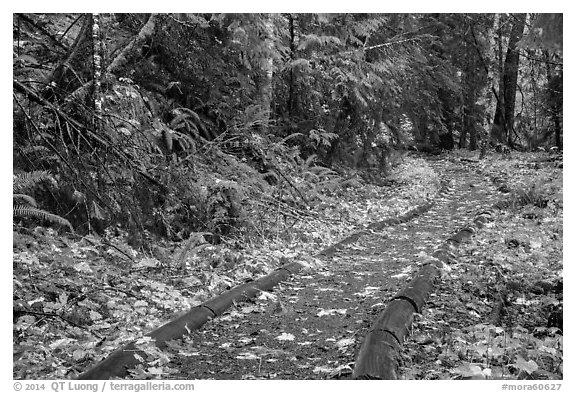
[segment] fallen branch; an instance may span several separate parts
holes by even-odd
[[[68,51],[68,47],[58,40],[55,36],[42,26],[41,26],[34,20],[27,15],[26,14],[18,13],[17,16],[24,21],[39,31],[46,36],[57,46],[64,50],[64,51]],[[76,23],[75,21],[73,24]]]
[[[138,162],[130,155],[122,151],[118,146],[103,139],[84,125],[83,125],[68,115],[60,108],[39,95],[31,89],[16,79],[13,79],[13,86],[15,90],[25,95],[32,101],[45,106],[51,109],[65,120],[74,126],[79,130],[83,130],[104,147],[111,148],[120,156],[124,157],[131,163]],[[134,167],[133,169],[148,180],[159,187],[164,191],[168,191],[167,187],[155,179],[141,168]]]
[[[49,313],[40,311],[36,311],[19,308],[13,310],[13,312],[16,313],[43,316],[37,320],[32,324],[25,329],[26,330],[33,326],[38,324],[47,318],[51,317],[52,318],[57,318],[75,327],[85,330],[89,332],[99,339],[102,339],[102,336],[101,336],[95,332],[84,326],[82,326],[68,319],[61,315],[54,312]]]
[[[271,166],[271,168],[274,172],[278,174],[288,183],[290,187],[296,191],[305,205],[309,207],[308,202],[307,200],[299,189],[284,175],[282,171],[281,171],[275,166]]]

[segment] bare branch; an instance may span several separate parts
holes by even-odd
[[[50,32],[31,18],[28,15],[20,13],[16,15],[21,19],[26,22],[33,27],[38,30],[50,39],[55,45],[59,47],[65,51],[68,51],[68,47],[66,46],[61,42]]]

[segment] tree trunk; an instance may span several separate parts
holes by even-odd
[[[475,63],[472,59],[474,58],[475,54],[471,52],[468,52],[471,57],[469,65],[470,69],[466,70],[465,83],[464,104],[465,102],[464,111],[464,129],[467,131],[461,134],[460,148],[465,148],[465,143],[466,133],[469,133],[469,150],[473,151],[477,149],[477,103],[476,105],[479,83],[483,82],[478,77],[479,70],[475,67]]]
[[[504,117],[507,133],[508,146],[513,147],[512,132],[514,128],[516,89],[518,76],[519,60],[519,51],[517,45],[523,34],[527,14],[516,14],[510,36],[504,69]]]
[[[296,108],[295,101],[296,98],[295,93],[295,78],[294,71],[292,67],[290,67],[289,87],[288,102],[288,113],[291,119],[293,115]],[[289,27],[290,41],[290,60],[293,61],[296,55],[295,36],[294,15],[290,13],[288,16]]]
[[[265,35],[263,38],[264,42],[266,57],[262,63],[263,80],[260,84],[258,94],[259,95],[258,102],[262,109],[262,116],[261,120],[263,129],[266,130],[269,124],[271,112],[272,99],[273,91],[272,87],[273,67],[273,60],[272,55],[274,39],[273,34],[273,23],[270,15],[264,15]]]
[[[100,130],[101,126],[102,112],[102,96],[101,92],[102,68],[102,63],[104,51],[104,45],[101,34],[101,20],[99,14],[93,14],[92,18],[93,20],[92,32],[93,54],[93,83],[94,87],[93,91],[94,113],[94,123],[93,125],[96,132]]]
[[[550,63],[551,57],[548,51],[544,51],[544,55],[546,62],[546,71],[548,83],[550,113],[554,128],[555,142],[556,147],[560,149],[562,148],[562,143],[561,136],[562,132],[561,121],[562,106],[563,102],[562,97],[563,84],[562,79],[562,70],[561,68],[557,70],[553,68],[552,64]]]
[[[468,131],[467,127],[468,125],[466,121],[463,121],[463,126],[460,134],[459,143],[458,145],[460,149],[465,148],[466,146],[467,135]]]
[[[494,119],[492,134],[498,142],[503,142],[507,141],[508,145],[512,147],[512,131],[514,127],[514,114],[519,62],[519,52],[516,47],[522,36],[524,29],[527,14],[512,14],[513,18],[505,61],[504,62],[503,73],[499,90],[499,98]]]
[[[503,99],[499,92],[499,99],[497,100],[496,107],[493,124],[491,129],[490,134],[492,140],[501,143],[505,142],[506,136],[506,127],[504,119]]]
[[[557,148],[558,146],[558,149],[562,149],[561,130],[560,122],[560,118],[559,117],[555,117],[554,121],[555,123],[555,143]]]
[[[477,148],[477,130],[476,125],[474,120],[473,119],[471,123],[470,134],[470,139],[469,150],[474,152]]]
[[[426,144],[428,141],[428,120],[425,114],[417,114],[415,120],[415,142],[421,144]]]
[[[502,43],[503,39],[502,34],[502,27],[497,28],[498,34],[496,38],[498,49],[497,47],[498,69],[498,83],[499,89],[496,95],[496,108],[492,127],[490,133],[490,140],[500,143],[502,143],[505,139],[506,132],[505,127],[503,103],[503,85],[504,87],[503,78],[504,73],[503,70],[503,47]],[[495,18],[495,26],[499,25],[501,20],[501,16],[497,14]]]

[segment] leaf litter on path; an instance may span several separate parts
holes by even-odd
[[[190,351],[180,351],[195,357],[195,365],[206,364],[198,369],[198,377],[285,377],[311,378],[317,375],[313,370],[331,370],[325,377],[344,375],[353,362],[359,342],[330,332],[353,331],[356,338],[362,336],[379,310],[407,276],[397,276],[393,283],[390,279],[415,263],[414,250],[426,251],[432,249],[435,241],[464,223],[477,207],[491,204],[487,183],[464,167],[458,168],[441,161],[435,164],[437,171],[452,177],[453,194],[438,199],[433,209],[409,224],[384,230],[385,235],[364,238],[329,261],[308,257],[312,252],[341,237],[354,226],[347,222],[339,228],[317,228],[314,243],[267,241],[250,249],[235,270],[191,271],[192,275],[175,280],[184,285],[154,285],[153,281],[165,283],[165,277],[153,272],[162,264],[155,258],[148,257],[141,258],[124,244],[118,243],[117,247],[136,260],[140,269],[134,276],[121,269],[107,271],[108,267],[92,257],[99,254],[99,248],[89,244],[84,249],[72,242],[73,251],[68,251],[70,246],[42,249],[31,257],[16,249],[14,260],[17,266],[31,266],[33,274],[55,268],[65,270],[69,268],[69,261],[75,261],[78,278],[71,283],[64,274],[62,282],[68,294],[83,293],[70,284],[84,283],[91,301],[82,308],[75,307],[78,317],[99,322],[94,333],[112,337],[105,345],[91,352],[68,351],[70,358],[50,352],[46,353],[48,363],[63,365],[69,361],[86,366],[127,340],[132,339],[150,326],[159,326],[169,314],[198,304],[221,291],[258,274],[272,270],[288,258],[303,259],[311,273],[290,281],[290,285],[259,296],[257,303],[241,306],[208,323],[201,332],[191,332]],[[271,348],[269,354],[260,349],[252,352],[269,355],[297,348],[307,349],[294,352],[298,365],[277,361],[277,369],[246,372],[233,366],[221,376],[210,373],[211,365],[225,364],[234,356],[242,356],[238,349],[252,344],[257,348]],[[411,170],[404,168],[398,172],[398,184],[405,184],[398,195],[384,203],[365,203],[366,209],[357,215],[356,227],[363,227],[366,219],[392,217],[408,210],[420,197],[412,197],[424,190],[407,180]],[[46,342],[47,346],[76,329],[60,324],[34,326],[36,319],[23,316],[16,323],[19,332],[27,332],[20,345],[41,350],[38,337],[54,337]],[[536,229],[526,234],[526,260],[542,269],[548,256],[556,254],[548,239],[560,232],[555,228],[544,236],[532,237],[540,230]],[[29,303],[39,299],[36,303],[47,310],[57,309],[67,302],[55,302],[29,286],[29,282],[20,278],[15,288],[23,288],[16,302]],[[54,368],[54,374],[34,368],[34,360],[15,346],[16,352],[22,354],[14,370],[26,370],[25,376],[62,377]],[[276,337],[290,337],[286,329],[305,325],[308,332],[304,342],[296,338],[280,340]],[[290,304],[291,309],[275,313],[266,313],[266,306],[271,302],[282,305]],[[114,261],[127,259],[110,246],[103,257]],[[560,188],[548,187],[554,193],[552,209],[561,206]],[[195,375],[183,365],[169,377]],[[411,171],[423,179],[433,179],[430,169]],[[506,258],[499,261],[501,268],[514,269],[514,259]],[[99,274],[101,282],[114,282],[108,287],[96,287],[92,274]],[[557,220],[554,216],[544,216],[541,222],[552,228]],[[79,336],[86,344],[95,341],[84,331]],[[349,202],[345,208],[349,210],[363,203],[361,197],[356,205]],[[202,252],[213,253],[219,249],[207,246]],[[144,308],[146,322],[136,313]],[[113,301],[105,294],[110,292],[118,294]],[[326,280],[326,284],[318,285],[319,276]],[[230,328],[230,321],[238,321],[234,328]],[[276,345],[288,345],[291,349],[280,348]],[[107,305],[108,309],[99,309],[99,304]],[[87,258],[78,264],[76,257]],[[141,275],[149,276],[150,280],[142,280]],[[327,342],[343,344],[326,346]],[[475,187],[463,187],[471,182]],[[322,235],[324,244],[317,242]]]

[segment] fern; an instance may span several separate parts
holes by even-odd
[[[191,135],[197,138],[199,137],[206,138],[207,132],[201,119],[199,115],[194,111],[188,108],[181,107],[175,110],[176,117],[169,124],[170,128],[177,130],[178,129],[183,129],[187,131]]]
[[[338,176],[337,172],[331,169],[325,167],[319,166],[314,166],[310,168],[310,172],[313,173],[319,177],[323,178],[326,177]]]
[[[216,183],[208,188],[207,208],[210,220],[207,225],[209,230],[216,235],[227,235],[238,222],[243,214],[243,210],[242,201],[245,196],[245,190],[235,181],[221,180],[217,179]]]
[[[13,216],[25,218],[32,217],[47,221],[61,225],[67,226],[71,232],[74,232],[72,225],[68,220],[59,216],[38,208],[36,201],[32,196],[22,193],[23,191],[33,189],[42,181],[48,181],[53,185],[57,185],[55,180],[49,172],[45,171],[28,172],[20,173],[13,176],[13,200],[15,204],[13,207]],[[23,200],[27,205],[20,204]]]
[[[338,135],[335,133],[327,132],[322,129],[313,129],[309,131],[308,139],[310,139],[316,148],[317,148],[321,145],[325,147],[330,147],[333,140],[337,139]]]
[[[318,158],[316,154],[311,154],[311,155],[307,157],[307,158],[302,165],[302,167],[303,171],[307,171],[314,165],[317,158]]]
[[[59,216],[45,211],[36,207],[20,205],[13,206],[13,216],[25,218],[32,217],[58,224],[66,226],[70,229],[71,232],[74,232],[72,225],[69,221]]]
[[[309,60],[303,58],[299,58],[294,60],[288,65],[292,69],[298,69],[305,70],[309,71],[311,69],[310,62]]]
[[[298,46],[298,50],[305,50],[310,48],[314,49],[315,48],[322,47],[330,45],[339,46],[343,45],[342,41],[337,37],[333,36],[329,36],[312,34],[302,35],[300,42]]]
[[[174,145],[176,142],[179,146],[179,150],[180,150],[186,153],[190,152],[193,153],[196,147],[196,144],[193,138],[188,134],[167,128],[163,133],[163,142],[166,149],[170,154],[176,151],[174,149]]]
[[[34,171],[32,172],[27,172],[18,174],[13,176],[13,193],[16,194],[22,193],[22,192],[35,187],[39,183],[43,181],[49,181],[52,185],[56,185],[56,182],[52,175],[46,171]]]
[[[16,200],[21,200],[25,202],[34,207],[37,207],[37,204],[34,198],[28,195],[24,194],[13,194],[13,198],[16,202]]]
[[[388,22],[385,16],[381,16],[379,17],[366,19],[354,22],[352,25],[352,30],[355,35],[364,36],[368,36],[377,32],[384,25]]]

